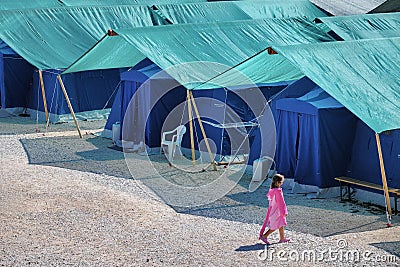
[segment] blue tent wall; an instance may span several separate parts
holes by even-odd
[[[186,97],[186,92],[183,87],[177,87],[173,89],[167,93],[156,103],[154,107],[150,113],[150,116],[146,124],[146,144],[150,147],[160,147],[161,142],[162,126],[165,120],[168,115],[174,108],[176,106],[185,101]]]
[[[357,179],[374,183],[381,184],[381,175],[375,135],[374,131],[367,126],[366,124],[359,120],[356,127],[356,132],[351,157],[351,161],[347,169],[347,176]],[[389,187],[400,188],[400,130],[394,130],[381,133],[380,138],[387,181]]]
[[[315,84],[310,83],[311,91],[303,96],[298,98],[284,98],[276,101],[277,117],[277,148],[276,155],[277,169],[286,176],[294,178],[297,183],[308,185],[313,185],[322,188],[336,186],[337,184],[333,178],[346,174],[346,167],[350,159],[351,147],[354,138],[356,117],[349,111],[320,88],[315,89]]]
[[[19,56],[15,54],[0,54],[0,86],[1,104],[2,108],[6,108],[27,107],[32,84],[32,76],[34,71],[34,67],[29,63],[25,60]]]
[[[5,91],[4,74],[4,65],[3,54],[0,53],[0,107],[4,109],[5,107]]]
[[[75,113],[87,111],[100,110],[111,107],[120,79],[120,69],[110,69],[108,70],[103,70],[87,71],[63,75],[61,76],[73,108]],[[57,70],[51,70],[49,71],[43,71],[43,79],[45,88],[47,105],[49,113],[56,116],[70,113],[68,106],[56,76],[63,71]],[[38,72],[36,71],[33,76],[33,89],[30,95],[28,108],[44,112],[44,109]]]

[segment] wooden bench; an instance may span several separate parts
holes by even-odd
[[[350,187],[351,185],[355,185],[383,191],[384,190],[382,185],[372,183],[355,179],[347,177],[338,177],[334,179],[340,182],[340,197],[342,201],[343,199],[342,188],[345,183],[347,186],[348,199],[351,200]],[[398,212],[397,207],[397,199],[399,198],[400,194],[400,189],[392,188],[388,187],[388,192],[392,194],[394,198],[395,210],[395,214],[399,213]]]

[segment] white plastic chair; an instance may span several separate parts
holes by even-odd
[[[166,145],[168,148],[168,152],[167,159],[171,162],[172,162],[176,150],[178,146],[178,150],[181,155],[181,151],[180,149],[183,136],[186,132],[186,127],[183,125],[179,125],[178,127],[171,131],[163,132],[162,135],[161,146],[162,150]],[[172,139],[167,139],[167,136],[171,136],[172,134]]]

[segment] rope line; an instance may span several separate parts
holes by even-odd
[[[111,99],[114,95],[114,94],[117,90],[119,87],[121,83],[121,80],[120,80],[114,89],[111,95],[106,102],[102,109],[103,110],[105,109]]]

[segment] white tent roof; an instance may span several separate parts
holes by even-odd
[[[384,0],[309,0],[313,3],[322,9],[328,12],[333,15],[337,16],[357,14],[365,14],[372,10],[380,5],[386,1]]]

